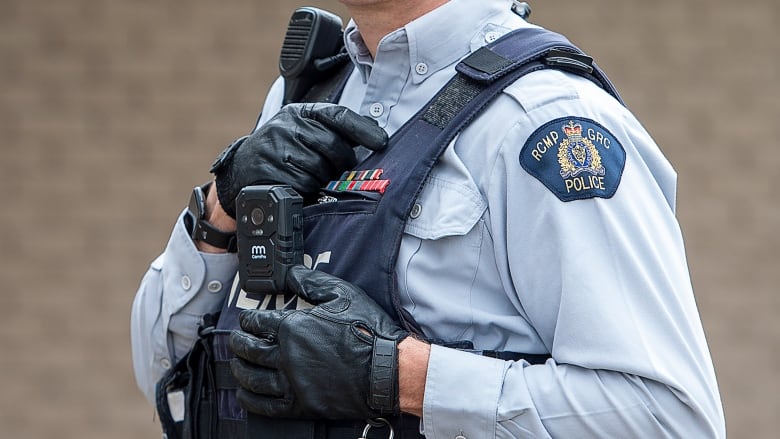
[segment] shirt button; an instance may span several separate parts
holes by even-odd
[[[184,290],[187,291],[191,288],[191,280],[189,276],[185,275],[181,277],[181,285]]]
[[[468,439],[463,435],[459,435],[454,438],[455,439]]]
[[[171,363],[169,359],[165,358],[163,358],[160,363],[163,368],[167,370],[168,369],[170,369],[171,365]]]
[[[419,203],[415,203],[412,208],[411,213],[410,211],[410,216],[413,220],[419,217],[421,213],[422,207]]]
[[[500,34],[499,33],[494,31],[491,31],[486,33],[484,38],[487,43],[491,43],[499,39],[500,38]]]
[[[207,286],[209,292],[213,293],[217,293],[221,291],[222,287],[222,285],[220,281],[215,280],[210,282],[209,282]]]
[[[426,63],[420,63],[416,64],[415,69],[415,70],[418,74],[423,75],[427,74],[428,70],[428,67]]]
[[[381,117],[384,112],[384,106],[380,103],[375,103],[370,106],[369,111],[372,117]]]

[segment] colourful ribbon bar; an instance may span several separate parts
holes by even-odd
[[[361,182],[360,189],[356,190],[378,192],[381,194],[383,194],[390,182],[390,180],[366,180]]]
[[[352,181],[375,180],[379,180],[383,172],[383,169],[374,169],[370,170],[348,171],[343,173],[339,179],[341,181]]]
[[[340,180],[338,181],[332,181],[327,184],[326,189],[330,190],[343,192],[348,191],[366,191],[384,193],[391,180]]]

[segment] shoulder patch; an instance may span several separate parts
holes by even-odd
[[[596,122],[585,118],[567,117],[553,120],[534,131],[522,149],[520,155],[521,166],[554,193],[563,202],[599,197],[604,198],[611,198],[616,191],[621,180],[626,158],[625,151],[622,146],[608,130]]]

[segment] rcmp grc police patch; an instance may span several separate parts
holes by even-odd
[[[621,179],[626,157],[623,147],[608,130],[596,122],[588,119],[571,117],[552,120],[533,132],[520,153],[520,162],[523,168],[541,182],[564,202],[598,197],[609,198],[614,195]]]

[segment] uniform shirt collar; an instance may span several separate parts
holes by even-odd
[[[483,28],[493,21],[504,22],[499,16],[510,11],[511,2],[507,0],[450,0],[445,4],[385,36],[380,42],[376,58],[381,61],[383,52],[403,50],[407,54],[413,82],[419,84],[433,73],[460,60],[474,48],[484,44]],[[362,38],[355,22],[351,20],[345,30],[345,44],[352,59],[366,83],[374,62]],[[417,69],[420,64],[425,66]]]

